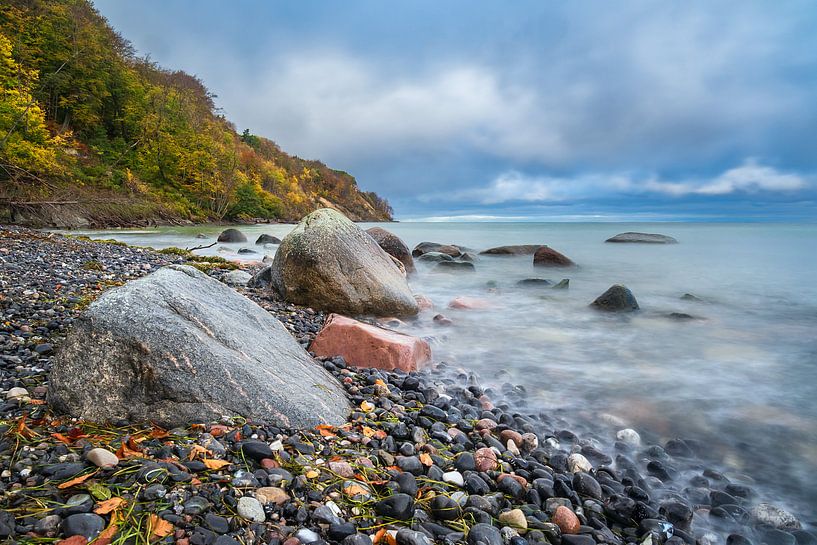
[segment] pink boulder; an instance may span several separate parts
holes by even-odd
[[[429,344],[420,338],[366,324],[350,318],[332,313],[310,347],[310,351],[321,357],[342,356],[348,364],[358,367],[371,367],[388,370],[400,369],[407,372],[423,368],[431,362],[431,350]]]
[[[483,299],[462,296],[454,299],[449,302],[448,307],[452,309],[488,309],[492,307],[491,303]]]
[[[418,294],[413,296],[417,304],[420,311],[427,310],[432,310],[434,307],[433,302],[427,297],[423,295]]]

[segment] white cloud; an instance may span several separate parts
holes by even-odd
[[[618,194],[660,193],[678,197],[688,195],[698,195],[713,196],[763,191],[772,192],[789,192],[803,189],[811,184],[808,178],[797,174],[778,171],[774,168],[758,164],[754,159],[748,159],[740,166],[730,169],[711,179],[692,179],[676,181],[666,181],[655,177],[639,178],[626,174],[613,175],[587,174],[574,177],[531,176],[515,171],[509,171],[500,175],[487,186],[467,189],[454,192],[434,192],[419,196],[420,202],[431,202],[440,201],[477,203],[483,205],[495,205],[508,202],[556,202]]]

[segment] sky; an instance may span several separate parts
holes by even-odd
[[[275,140],[285,151],[353,173],[362,189],[374,191],[390,200],[397,219],[586,220],[817,221],[817,5],[810,1],[554,1],[328,1],[94,0],[95,6],[139,52],[165,67],[195,73],[217,97],[216,103],[237,127]]]

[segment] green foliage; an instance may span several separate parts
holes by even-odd
[[[163,69],[146,59],[136,58],[130,43],[115,32],[87,0],[5,0],[0,9],[0,161],[12,167],[0,172],[0,183],[9,178],[19,191],[45,195],[82,187],[113,192],[135,204],[133,211],[114,210],[125,222],[131,215],[152,218],[170,216],[199,220],[249,218],[296,219],[329,200],[361,219],[390,219],[390,206],[375,195],[360,192],[353,177],[316,161],[307,161],[284,153],[275,143],[245,130],[240,134],[216,109],[212,96],[200,80],[183,72]]]
[[[158,250],[159,253],[169,255],[188,256],[191,252],[188,250],[176,247],[169,247]]]

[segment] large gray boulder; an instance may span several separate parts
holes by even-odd
[[[641,243],[664,244],[675,244],[679,242],[676,239],[668,235],[636,232],[626,232],[615,235],[604,242],[613,243]]]
[[[347,315],[403,316],[417,314],[418,307],[404,276],[392,259],[372,237],[339,212],[329,209],[320,209],[308,215],[284,238],[273,260],[271,272],[271,287],[287,301]]]
[[[189,266],[172,265],[101,295],[75,323],[54,360],[47,401],[58,411],[96,421],[151,421],[170,427],[203,421],[213,421],[225,416],[240,416],[285,427],[310,428],[320,423],[341,424],[351,409],[340,384],[307,354],[275,317],[229,287]]]

